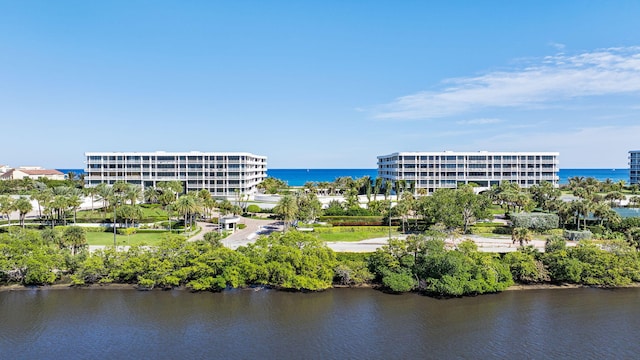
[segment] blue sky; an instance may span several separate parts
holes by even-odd
[[[598,168],[627,167],[628,150],[640,149],[640,1],[593,2],[581,1],[251,1],[0,1],[0,132],[3,142],[0,164],[82,169],[84,151],[245,151],[268,156],[269,168],[376,168],[376,156],[397,151],[559,151],[561,168]]]

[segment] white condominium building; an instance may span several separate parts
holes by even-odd
[[[629,184],[640,184],[640,150],[630,150],[629,153],[630,179]]]
[[[86,152],[85,182],[87,186],[95,186],[101,183],[112,184],[119,180],[145,187],[156,186],[158,182],[173,181],[181,181],[186,192],[206,189],[210,191],[213,196],[233,196],[238,191],[244,194],[251,194],[256,192],[258,184],[266,178],[267,164],[267,157],[241,152],[90,152]]]
[[[488,187],[505,182],[513,182],[518,184],[522,187],[528,187],[546,181],[558,186],[558,152],[459,152],[445,151],[443,152],[398,152],[387,155],[378,156],[378,176],[393,181],[402,180],[415,184],[415,190],[424,189],[429,193],[439,188],[455,188],[460,184],[474,183],[481,187]]]

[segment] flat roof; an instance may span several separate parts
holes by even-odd
[[[522,156],[540,155],[559,156],[559,152],[532,152],[512,151],[514,152],[506,151],[463,151],[459,152],[457,151],[438,151],[434,152],[424,151],[416,151],[414,152],[396,152],[386,155],[381,155],[377,157],[379,158],[392,156],[407,155],[414,155],[418,156],[427,155],[459,155],[463,156],[490,155],[524,155]]]
[[[85,156],[111,156],[115,155],[128,156],[157,156],[161,155],[178,156],[198,156],[200,155],[207,156],[216,155],[214,156],[223,155],[240,155],[251,156],[261,158],[266,158],[266,156],[253,154],[248,152],[212,152],[190,151],[171,152],[163,151],[155,151],[143,152],[133,151],[131,152],[122,151],[118,152],[85,152]]]

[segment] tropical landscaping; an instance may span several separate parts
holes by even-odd
[[[35,181],[0,186],[0,214],[19,213],[19,220],[0,228],[0,283],[28,285],[69,284],[80,286],[122,283],[144,289],[181,287],[195,291],[218,291],[231,287],[269,286],[274,288],[314,291],[336,286],[374,286],[389,292],[415,291],[433,296],[457,296],[499,292],[514,284],[571,284],[589,286],[628,286],[640,280],[640,218],[622,217],[613,209],[622,206],[638,206],[637,189],[621,184],[574,178],[562,190],[545,183],[525,189],[508,182],[478,194],[472,185],[462,185],[455,189],[440,189],[427,196],[405,181],[393,183],[379,179],[338,178],[334,183],[310,183],[301,188],[290,188],[276,179],[264,181],[263,192],[279,194],[279,202],[270,210],[251,203],[239,194],[233,199],[213,199],[207,191],[185,193],[179,182],[160,183],[156,188],[142,189],[123,182],[86,189],[77,181],[47,183]],[[206,233],[202,240],[188,241],[189,237],[198,231],[196,220],[214,222],[223,214],[273,218],[282,222],[283,231],[259,237],[253,242],[233,250],[222,245],[223,232]],[[387,244],[372,253],[337,253],[327,247],[326,242],[363,240],[372,238],[388,238]],[[518,250],[506,253],[481,252],[472,236],[509,238]],[[78,211],[83,196],[91,200],[91,209]],[[545,241],[544,250],[528,245],[533,239]],[[88,245],[112,245],[89,252]],[[24,215],[38,211],[38,218],[27,220]],[[336,196],[324,205],[319,197]],[[37,200],[37,209],[32,207],[30,199]]]

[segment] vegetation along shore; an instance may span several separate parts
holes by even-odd
[[[294,189],[272,177],[262,184],[262,192],[280,195],[278,203],[268,209],[252,204],[239,194],[235,200],[215,200],[203,192],[184,194],[179,183],[167,183],[144,191],[124,183],[85,189],[80,180],[50,181],[19,180],[3,182],[0,188],[0,212],[8,218],[0,228],[0,283],[3,290],[41,286],[45,289],[63,287],[135,288],[141,290],[182,288],[191,291],[222,291],[226,289],[263,287],[300,291],[319,291],[336,286],[371,286],[391,293],[414,292],[439,297],[474,295],[517,289],[587,286],[610,287],[635,286],[640,280],[640,218],[621,217],[613,208],[638,206],[637,188],[618,183],[576,178],[560,190],[545,183],[526,189],[506,183],[477,195],[471,186],[438,190],[429,196],[420,195],[405,182],[391,183],[366,177],[361,179],[337,179],[334,183],[310,184]],[[284,225],[281,230],[262,235],[234,250],[224,246],[226,231],[209,232],[197,240],[197,221],[215,224],[225,214],[247,217],[271,217]],[[331,250],[324,241],[352,240],[359,231],[369,237],[389,235],[385,245],[370,253],[344,253]],[[502,253],[481,252],[471,237],[507,237],[517,246],[517,251]],[[146,234],[124,248],[118,239],[114,245],[91,252],[87,250],[87,242],[96,235],[110,234],[107,241],[115,239],[113,224],[120,240]],[[99,205],[78,212],[81,198],[95,199]],[[318,197],[336,195],[340,197],[323,206]],[[528,245],[532,240],[544,241],[544,249],[538,249]],[[38,211],[38,217],[27,219],[26,214]],[[8,216],[18,211],[17,223]]]

